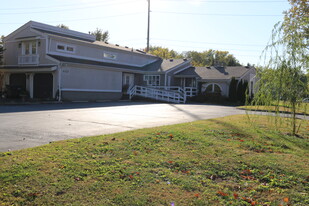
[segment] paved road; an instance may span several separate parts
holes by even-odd
[[[245,112],[234,107],[197,104],[176,104],[156,103],[134,102],[109,102],[107,103],[75,103],[55,104],[21,105],[14,106],[12,105],[0,105],[0,151],[16,150],[46,144],[52,141],[88,136],[112,133],[136,129],[186,122],[197,120],[219,117],[236,114],[244,114]]]

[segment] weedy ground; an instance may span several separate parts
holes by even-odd
[[[309,121],[303,121],[297,135],[292,137],[286,129],[289,123],[282,119],[278,129],[273,125],[278,124],[272,117],[238,115],[228,117],[175,125],[130,131],[121,133],[56,142],[43,146],[17,151],[0,153],[0,205],[156,205],[254,205],[309,205],[309,160],[308,156],[309,146]]]

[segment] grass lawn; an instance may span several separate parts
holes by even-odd
[[[247,110],[256,111],[276,111],[277,108],[274,106],[241,106],[237,108],[239,108]],[[309,115],[309,103],[300,103],[299,107],[297,108],[296,113],[302,114]],[[291,112],[291,108],[288,106],[281,103],[278,109],[279,109],[280,112],[289,113]]]
[[[288,205],[309,205],[309,153],[309,121],[303,121],[297,137],[291,136],[285,131],[286,123],[282,123],[281,131],[274,131],[274,122],[271,117],[259,116],[250,116],[251,123],[248,123],[248,117],[244,115],[237,115],[228,117],[175,125],[152,128],[107,135],[55,142],[44,146],[12,152],[0,153],[0,205],[148,205],[185,205]]]

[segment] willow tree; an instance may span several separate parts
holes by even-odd
[[[284,20],[275,25],[272,34],[271,42],[266,47],[264,51],[264,55],[266,66],[258,72],[258,91],[255,95],[254,102],[256,104],[261,104],[269,106],[274,106],[277,113],[279,113],[279,108],[283,106],[290,108],[292,114],[291,129],[292,134],[295,135],[297,131],[297,127],[296,116],[297,110],[301,105],[301,100],[307,92],[307,85],[300,79],[304,75],[304,71],[309,68],[309,56],[308,52],[309,26],[309,8],[307,4],[307,0],[289,0],[291,7],[288,11],[284,12]]]
[[[0,39],[0,65],[4,62],[2,62],[4,49],[3,43],[4,45],[4,36],[2,35]]]

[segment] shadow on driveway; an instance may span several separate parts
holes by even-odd
[[[138,102],[120,101],[117,101],[113,102],[104,102],[100,103],[96,102],[88,103],[74,103],[70,102],[58,103],[44,103],[40,104],[38,103],[32,104],[10,105],[0,105],[0,114],[3,113],[8,113],[25,112],[42,111],[59,110],[80,109],[84,109],[106,107],[125,106],[144,105],[157,104],[159,103],[143,102]]]
[[[200,120],[203,119],[199,116],[192,113],[187,110],[185,110],[181,108],[176,105],[172,104],[169,104],[170,106],[178,110],[178,111],[182,112],[187,115],[191,117],[195,120]]]

